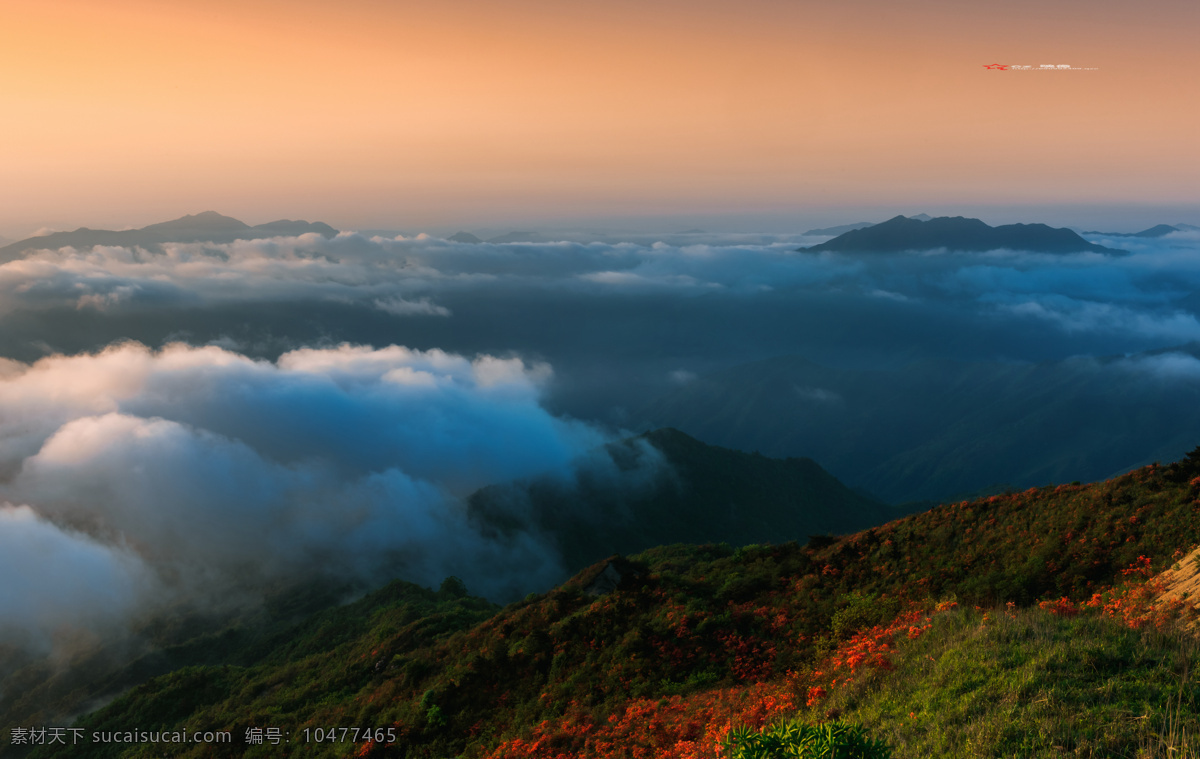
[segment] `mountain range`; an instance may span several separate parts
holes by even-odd
[[[808,236],[834,236],[842,234],[846,232],[861,229],[875,225],[875,222],[859,222],[824,228],[812,229],[803,233]],[[922,213],[906,218],[922,221],[929,221],[932,217],[927,214]]]
[[[1072,230],[1052,227],[1042,224],[1015,224],[992,227],[980,220],[962,217],[939,217],[924,221],[903,216],[897,216],[882,223],[844,232],[837,237],[821,244],[800,249],[805,252],[892,253],[940,249],[977,252],[1004,249],[1049,253],[1095,252],[1113,255],[1126,254],[1124,251],[1089,243]]]
[[[770,724],[800,724],[844,731],[846,720],[881,737],[872,752],[837,753],[851,758],[912,759],[929,756],[1133,756],[1148,744],[1158,750],[1142,756],[1185,756],[1196,748],[1200,694],[1189,680],[1196,644],[1182,629],[1195,602],[1158,603],[1164,586],[1155,573],[1179,563],[1200,540],[1200,448],[1172,465],[1146,467],[1105,483],[1058,486],[946,505],[837,539],[745,546],[673,545],[597,562],[560,586],[501,608],[474,597],[458,578],[447,578],[436,591],[397,581],[349,605],[328,607],[291,626],[262,631],[243,625],[181,645],[176,652],[205,650],[206,660],[154,678],[73,723],[88,742],[134,731],[228,733],[222,743],[139,744],[133,739],[89,743],[87,757],[337,756],[490,759],[612,759],[630,756],[772,756],[764,752],[716,752],[721,740],[745,744]],[[5,756],[66,757],[81,755],[80,745],[0,746]]]
[[[1159,381],[1145,373],[1164,352],[1190,358],[1200,356],[1200,345],[1193,344],[1131,357],[1079,358],[1037,363],[1019,362],[924,360],[891,369],[836,368],[796,356],[784,356],[713,371],[669,392],[635,412],[631,420],[648,428],[673,427],[712,444],[778,456],[810,456],[848,485],[864,489],[889,502],[940,500],[1055,481],[1095,480],[1153,461],[1175,459],[1195,443],[1200,424],[1200,387],[1188,381]],[[1154,381],[1154,392],[1145,392],[1147,379]]]
[[[852,491],[810,459],[778,459],[707,445],[675,429],[661,429],[606,446],[601,462],[615,462],[617,471],[582,464],[573,483],[552,476],[490,486],[476,492],[469,500],[469,514],[488,532],[530,532],[549,536],[557,546],[568,571],[574,573],[608,555],[636,553],[666,543],[726,542],[735,546],[779,539],[782,535],[803,542],[809,535],[841,534],[890,520],[898,511],[874,499]]]
[[[811,236],[834,236],[843,234],[843,233],[873,226],[875,222],[858,222],[823,228],[818,228],[808,230],[803,234]]]
[[[1178,224],[1174,225],[1160,224],[1153,227],[1134,233],[1118,233],[1091,231],[1085,232],[1082,234],[1100,235],[1110,237],[1151,238],[1158,238],[1175,232],[1186,231],[1200,231],[1200,227],[1188,224]]]
[[[485,535],[522,532],[548,541],[561,555],[569,576],[611,555],[636,553],[669,542],[721,543],[734,547],[771,540],[826,540],[829,533],[842,533],[884,523],[902,512],[850,490],[809,459],[779,460],[706,445],[675,430],[660,430],[614,443],[577,462],[577,483],[546,476],[486,487],[469,498],[469,515]],[[263,655],[289,625],[364,588],[351,584],[299,578],[295,585],[271,589],[264,607],[234,615],[205,615],[190,607],[170,610],[178,619],[143,620],[134,641],[122,641],[95,649],[74,652],[70,667],[51,659],[22,657],[0,645],[0,727],[34,721],[53,722],[151,678],[185,667],[221,663],[241,664]],[[612,460],[625,477],[600,465]],[[347,624],[369,626],[369,619]],[[338,640],[346,631],[329,632]],[[482,608],[497,608],[480,600]]]
[[[115,231],[84,228],[29,238],[0,247],[0,263],[15,260],[30,250],[57,249],[65,247],[88,248],[97,245],[140,247],[153,249],[164,243],[209,242],[217,243],[316,233],[330,239],[338,234],[337,230],[321,222],[294,221],[284,219],[253,226],[211,210],[165,222],[153,224],[139,229]]]

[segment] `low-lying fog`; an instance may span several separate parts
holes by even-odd
[[[632,242],[459,243],[433,237],[306,236],[222,243],[165,244],[160,251],[107,247],[39,251],[0,269],[0,503],[0,618],[7,634],[32,641],[65,624],[118,622],[126,613],[182,595],[195,598],[309,569],[365,577],[396,566],[426,585],[457,573],[473,591],[506,598],[559,580],[560,560],[536,535],[498,543],[480,538],[463,515],[463,497],[482,485],[570,467],[573,458],[619,435],[670,424],[711,443],[814,458],[848,483],[891,501],[948,498],[983,489],[1098,477],[1200,445],[1196,398],[1200,377],[1200,232],[1177,232],[1157,239],[1087,237],[1129,255],[929,252],[894,255],[807,254],[796,249],[827,237],[672,235]]]

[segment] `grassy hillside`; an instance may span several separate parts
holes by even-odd
[[[136,625],[130,636],[89,646],[87,639],[55,656],[45,656],[20,648],[9,648],[0,664],[0,726],[65,724],[73,716],[87,711],[152,678],[189,666],[256,662],[292,634],[296,625],[311,618],[318,611],[335,606],[364,590],[344,583],[313,581],[267,592],[262,604],[252,608],[234,607],[219,613],[182,604]]]
[[[558,546],[571,573],[614,553],[633,553],[661,543],[726,541],[736,546],[780,536],[801,540],[811,533],[845,532],[888,521],[895,511],[849,490],[810,460],[777,460],[706,445],[674,430],[661,430],[607,447],[579,465],[577,482],[559,482],[547,477],[483,489],[471,499],[471,509],[484,530],[534,530]],[[0,650],[0,725],[56,723],[90,709],[151,678],[186,667],[218,664],[243,665],[259,661],[298,620],[365,591],[345,583],[304,582],[268,593],[262,609],[234,608],[219,616],[181,607],[143,623],[133,637],[97,647],[79,646],[67,659],[32,656],[17,649]]]
[[[144,729],[229,730],[232,745],[90,745],[88,756],[386,756],[427,757],[710,756],[732,725],[758,729],[773,719],[832,720],[836,708],[909,755],[1043,755],[1078,750],[1081,755],[1133,756],[1139,743],[1160,734],[1171,709],[1193,709],[1197,698],[1181,671],[1197,664],[1195,650],[1137,620],[1131,574],[1161,570],[1200,542],[1200,448],[1178,465],[1147,467],[1106,483],[1045,488],[948,505],[833,541],[744,547],[673,545],[595,565],[549,593],[496,610],[450,581],[437,593],[398,583],[351,606],[317,615],[254,663],[189,668],[151,681],[79,722],[87,732]],[[377,742],[328,740],[330,727],[392,729]],[[244,736],[253,728],[275,728],[292,743],[246,745]],[[35,756],[72,756],[71,749],[45,746]]]
[[[931,628],[913,641],[901,635],[889,670],[868,673],[801,711],[804,719],[815,722],[835,709],[843,719],[864,725],[872,735],[889,743],[898,759],[913,757],[1135,756],[1138,751],[1177,756],[1184,746],[1200,750],[1200,682],[1194,669],[1200,660],[1196,638],[1173,631],[1131,628],[1120,619],[1093,612],[1066,616],[1048,610],[1036,609],[979,611],[964,609],[933,617]]]

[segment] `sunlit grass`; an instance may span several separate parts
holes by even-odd
[[[935,617],[930,632],[900,646],[894,672],[881,671],[830,694],[829,698],[808,711],[808,718],[818,720],[835,708],[845,720],[864,724],[872,736],[886,740],[897,757],[1029,757],[1052,756],[1121,757],[1196,757],[1200,746],[1200,685],[1192,674],[1200,654],[1196,639],[1177,629],[1141,631],[1128,628],[1116,620],[1093,614],[1067,618],[1038,609],[965,611]]]

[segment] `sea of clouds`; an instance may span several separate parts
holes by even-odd
[[[532,286],[582,294],[658,293],[692,297],[713,294],[748,297],[770,291],[837,292],[851,298],[886,300],[918,309],[922,303],[955,303],[998,318],[1039,321],[1063,331],[1127,331],[1184,341],[1200,339],[1200,325],[1194,311],[1176,302],[1200,289],[1200,232],[1180,232],[1156,239],[1089,237],[1091,241],[1130,251],[1126,257],[1093,253],[1043,254],[1014,251],[964,254],[940,251],[898,256],[799,253],[797,241],[812,243],[824,238],[786,237],[762,244],[561,242],[513,244],[467,244],[427,236],[387,238],[345,233],[329,240],[319,235],[232,242],[165,244],[160,251],[99,246],[86,250],[46,250],[0,266],[0,313],[20,308],[72,305],[79,309],[148,308],[227,303],[309,300],[358,304],[400,317],[453,317],[453,309],[438,301],[447,294]]]
[[[24,363],[0,358],[0,623],[11,634],[41,637],[64,625],[117,624],[131,614],[177,598],[198,598],[311,572],[368,578],[398,575],[430,586],[457,574],[476,592],[503,599],[560,580],[561,563],[551,544],[531,533],[484,538],[468,518],[462,499],[480,486],[558,471],[613,436],[550,410],[544,400],[556,374],[544,360],[554,349],[522,341],[515,333],[506,350],[482,353],[331,341],[281,351],[269,359],[242,356],[235,340],[150,346],[122,340]],[[45,312],[156,315],[235,304],[334,303],[404,320],[474,329],[521,314],[526,293],[558,293],[568,302],[613,302],[631,316],[616,344],[630,356],[653,356],[696,335],[696,353],[711,359],[708,335],[746,341],[729,308],[748,308],[748,322],[782,338],[762,348],[769,353],[839,328],[836,341],[887,340],[916,355],[972,344],[983,329],[1012,335],[1009,345],[1026,345],[1030,335],[1054,335],[1059,352],[1152,350],[1200,340],[1200,235],[1182,232],[1151,240],[1091,236],[1090,240],[1129,251],[1129,255],[936,252],[895,256],[812,254],[797,249],[825,238],[788,237],[746,242],[465,244],[428,236],[386,238],[346,233],[223,243],[166,244],[158,251],[110,247],[40,251],[0,266],[0,319]],[[1129,359],[1129,367],[1174,381],[1195,381],[1200,364],[1192,354],[1168,352],[1159,357]],[[564,311],[561,324],[537,314],[538,329],[557,328],[559,343],[585,353],[603,331]],[[662,302],[686,303],[692,331],[655,332]],[[696,362],[656,366],[664,389],[694,381]],[[502,308],[467,323],[460,311],[495,294],[516,293]],[[626,381],[614,358],[594,382],[614,387]],[[813,401],[832,402],[820,388],[803,390]]]

